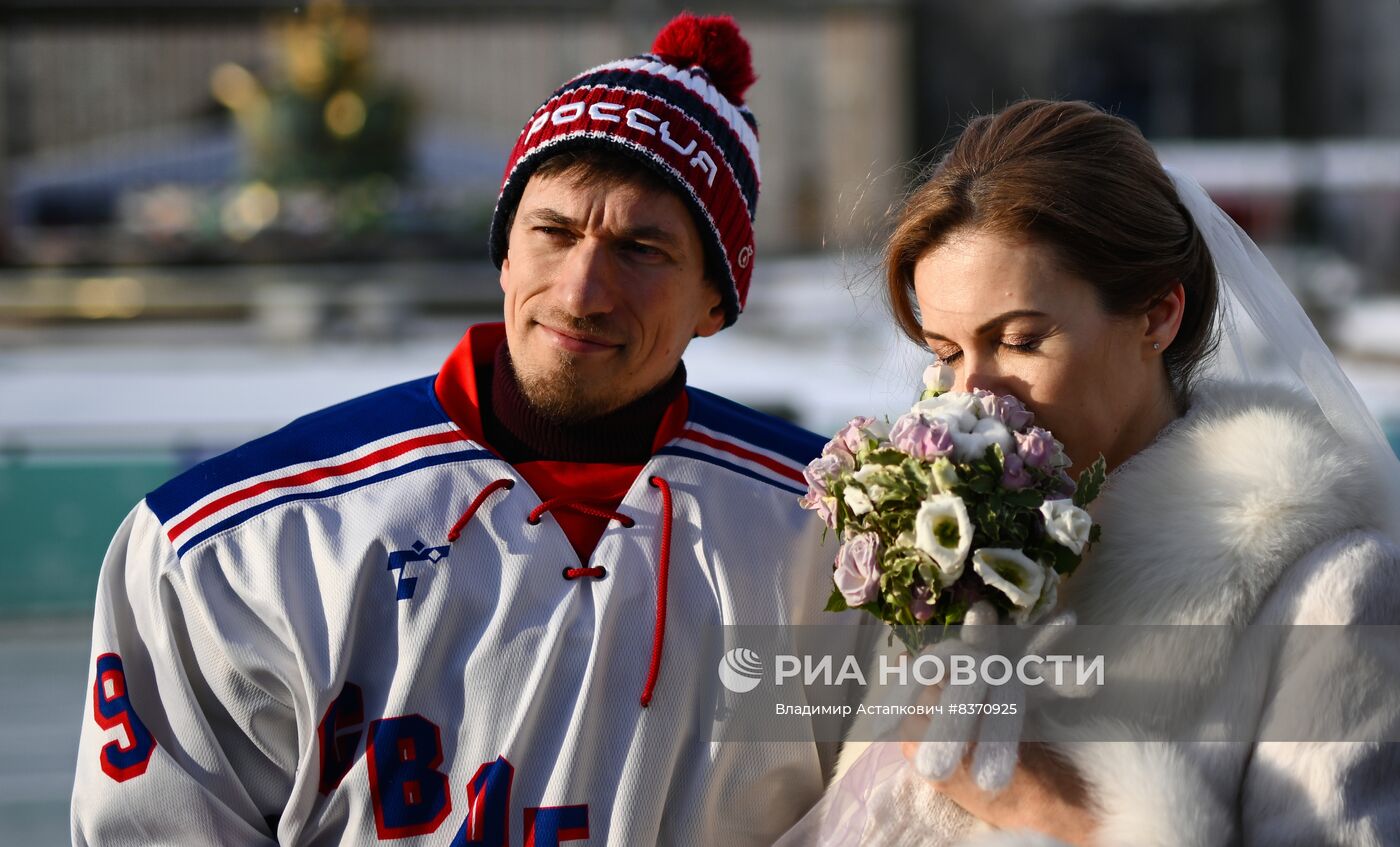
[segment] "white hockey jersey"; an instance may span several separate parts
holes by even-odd
[[[853,651],[871,629],[821,611],[830,584],[831,550],[822,546],[820,524],[796,506],[803,466],[823,442],[801,429],[692,388],[685,431],[653,456],[618,508],[632,523],[611,522],[589,562],[581,562],[551,514],[529,519],[540,501],[510,465],[470,439],[446,414],[428,377],[331,407],[194,468],[149,495],[122,524],[102,568],[72,813],[74,844],[131,845],[403,843],[457,845],[755,845],[771,843],[820,796],[835,750],[814,742],[739,743],[711,740],[721,691],[715,663],[721,624],[849,623]],[[653,666],[662,550],[668,554],[664,647],[649,707],[638,702]],[[603,578],[565,579],[562,568],[606,567]],[[447,534],[478,497],[481,502],[452,542]]]

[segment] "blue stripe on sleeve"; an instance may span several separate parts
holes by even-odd
[[[670,455],[682,457],[708,463],[761,482],[799,496],[805,493],[805,489],[800,489],[789,483],[782,482],[775,478],[751,470],[738,465],[710,455],[682,447],[669,446],[658,451],[658,455]]]
[[[239,481],[294,465],[326,459],[398,433],[449,422],[434,393],[435,376],[428,376],[368,394],[301,417],[283,428],[194,466],[148,495],[146,501],[162,524],[209,494]]]
[[[470,449],[425,457],[405,465],[387,470],[369,477],[322,490],[291,494],[254,505],[211,526],[189,538],[177,549],[177,555],[182,556],[193,547],[212,536],[241,524],[263,512],[294,501],[321,499],[335,496],[425,468],[450,463],[497,458],[492,452],[479,449]]]
[[[826,439],[781,419],[768,415],[708,392],[688,387],[690,420],[707,428],[724,433],[787,458],[800,466],[804,466],[820,454]]]

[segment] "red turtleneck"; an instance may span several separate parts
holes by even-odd
[[[453,421],[473,440],[510,462],[542,501],[561,496],[582,496],[609,510],[615,510],[652,454],[681,433],[688,413],[683,367],[666,383],[633,403],[593,420],[564,426],[541,417],[523,398],[511,367],[503,323],[471,326],[438,373],[435,383],[436,396]],[[609,520],[566,509],[553,513],[583,564],[587,563]]]

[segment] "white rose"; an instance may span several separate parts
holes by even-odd
[[[1045,579],[1045,569],[1015,548],[981,548],[972,554],[973,569],[989,587],[996,588],[1006,595],[1018,610],[1031,610],[1040,599]]]
[[[972,526],[962,499],[952,494],[937,494],[922,503],[915,517],[915,548],[929,556],[937,566],[939,585],[948,586],[961,576],[972,538]]]
[[[873,510],[873,503],[870,496],[860,487],[847,485],[843,492],[843,498],[845,502],[855,515],[863,515]]]
[[[1045,500],[1039,508],[1044,519],[1047,533],[1052,540],[1068,548],[1078,556],[1088,541],[1093,522],[1091,516],[1084,510],[1076,506],[1068,499]]]

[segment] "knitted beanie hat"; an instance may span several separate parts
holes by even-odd
[[[624,153],[654,169],[691,209],[707,252],[707,266],[727,275],[718,281],[724,294],[727,327],[744,308],[754,260],[753,222],[759,190],[759,154],[756,121],[743,102],[743,94],[754,81],[749,46],[730,17],[699,17],[686,13],[674,18],[658,35],[649,54],[600,65],[568,81],[537,109],[525,125],[510,155],[494,214],[490,238],[490,256],[499,269],[507,253],[508,223],[532,173],[549,157],[565,151],[597,146]]]

